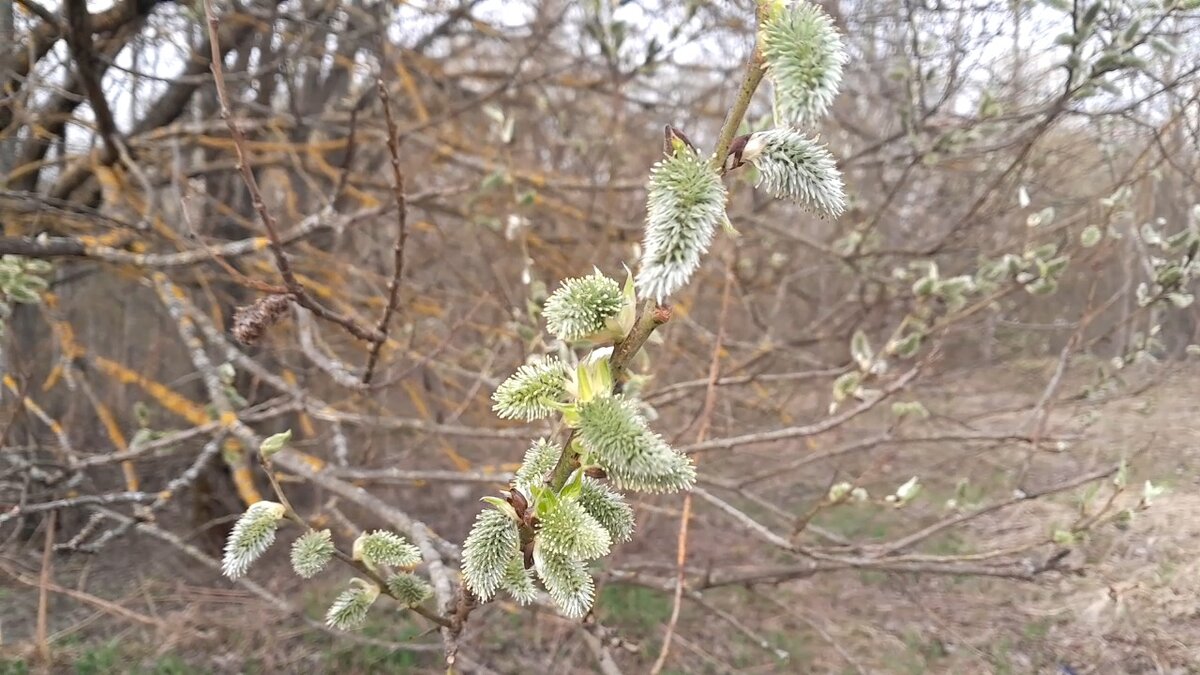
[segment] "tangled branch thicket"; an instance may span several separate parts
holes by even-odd
[[[1086,589],[1098,577],[1115,604],[1123,593],[1114,539],[1151,528],[1156,510],[1180,497],[1198,458],[1164,454],[1188,438],[1169,416],[1152,437],[1128,438],[1104,417],[1127,399],[1147,410],[1160,377],[1200,352],[1194,297],[1200,245],[1200,2],[811,3],[803,0],[711,3],[437,1],[420,7],[362,2],[167,3],[0,0],[0,355],[3,359],[0,555],[11,663],[70,663],[61,636],[84,629],[99,640],[132,621],[183,646],[264,633],[279,650],[239,648],[200,668],[241,670],[265,658],[279,671],[371,670],[370,649],[457,671],[647,669],[902,672],[897,652],[949,673],[1002,669],[996,645],[1028,624],[996,617],[981,628],[970,613]],[[1124,652],[1100,638],[1031,637],[1021,653],[1028,670],[1200,662],[1189,633],[1157,639],[1116,620],[1108,635],[1139,634]],[[204,590],[232,584],[277,620],[257,623],[204,604]],[[312,654],[279,625],[326,640]],[[105,629],[88,628],[92,610],[112,617]],[[187,588],[164,594],[186,568]]]

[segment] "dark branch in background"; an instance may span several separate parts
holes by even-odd
[[[173,122],[186,112],[193,95],[208,81],[200,76],[208,73],[213,51],[211,42],[207,35],[202,43],[188,55],[186,67],[180,77],[172,80],[173,84],[151,105],[129,131],[129,137],[134,138],[159,129]],[[51,194],[58,198],[66,198],[86,183],[93,173],[91,164],[85,162],[74,166],[67,170],[55,184]],[[243,22],[238,25],[225,27],[221,32],[219,41],[222,58],[254,35],[257,27],[253,22]],[[97,56],[104,67],[116,57],[116,53],[103,50]],[[99,188],[93,185],[83,201],[94,202]],[[93,17],[93,25],[98,27],[102,14]],[[105,161],[103,165],[108,166],[112,161]],[[276,5],[282,0],[272,0]]]
[[[118,145],[120,141],[111,110],[101,88],[101,73],[97,67],[98,60],[92,38],[92,20],[87,8],[86,0],[65,0],[64,8],[67,19],[67,41],[73,56],[76,69],[93,111],[99,133],[104,144],[105,152],[103,162],[108,163],[115,161],[119,154]]]
[[[52,139],[62,138],[73,113],[86,98],[80,74],[77,70],[68,68],[63,86],[40,107],[23,112],[20,117],[9,120],[21,125],[31,118],[37,120],[42,128],[42,132],[27,139],[16,150],[15,161],[8,175],[6,187],[19,191],[36,191],[46,155],[54,145]],[[95,64],[96,77],[102,78],[107,67],[102,60],[113,58],[123,49],[136,32],[137,26],[124,23],[114,35],[94,41],[94,48],[101,60]],[[69,192],[60,194],[56,192],[51,196],[60,199],[70,197]],[[3,133],[16,135],[11,128],[5,128]],[[0,106],[1,112],[16,106]]]
[[[152,502],[157,498],[156,494],[143,492],[127,491],[95,495],[87,495],[22,506],[15,506],[6,512],[0,515],[0,525],[17,518],[36,513],[88,505],[102,505],[132,503],[145,503]]]
[[[0,236],[0,255],[15,255],[32,258],[81,257],[89,257],[89,252],[87,246],[79,240],[62,237],[45,238]],[[9,228],[0,222],[0,232]]]
[[[136,253],[113,246],[96,245],[71,237],[39,235],[35,237],[25,236],[0,236],[0,255],[19,255],[32,258],[82,257],[104,262],[151,268],[183,267],[203,264],[212,260],[214,256],[229,258],[257,254],[261,249],[258,237],[253,237],[170,253]],[[387,207],[377,206],[338,216],[330,217],[323,213],[317,213],[307,217],[291,229],[281,234],[281,243],[288,245],[302,240],[315,232],[323,230],[339,230],[386,213]],[[447,194],[462,191],[458,186],[447,189],[434,189],[404,196],[406,204],[430,202],[439,199]],[[29,193],[11,192],[12,196],[25,200],[33,200],[39,210],[49,209],[48,204],[57,204],[57,199]],[[68,216],[104,221],[105,225],[127,226],[119,221],[112,221],[100,214],[71,212]],[[5,231],[8,225],[0,219],[0,231]],[[0,191],[0,198],[9,196]]]
[[[48,54],[62,35],[64,27],[57,17],[43,6],[32,0],[17,0],[17,3],[43,20],[31,32],[21,49],[14,50],[12,69],[9,73],[0,72],[0,92],[19,92],[33,66]],[[94,34],[109,34],[141,17],[147,16],[161,0],[126,0],[117,3],[111,8],[91,17],[91,24]],[[0,106],[0,130],[7,128],[14,119],[14,108],[10,106]]]
[[[33,0],[17,0],[17,4],[19,4],[30,12],[43,20],[49,28],[61,33],[62,27],[58,17],[48,9],[39,3]]]

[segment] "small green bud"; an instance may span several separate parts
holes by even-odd
[[[265,460],[269,460],[274,455],[284,448],[290,442],[293,432],[289,429],[286,431],[272,435],[262,441],[259,449],[261,457]]]
[[[849,496],[853,489],[853,485],[848,482],[840,482],[830,487],[827,497],[827,502],[832,503],[839,503]]]

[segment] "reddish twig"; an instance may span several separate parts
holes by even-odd
[[[398,132],[390,105],[390,101],[383,80],[379,78],[377,85],[384,111],[388,132],[387,144],[389,151],[394,184],[393,188],[397,209],[398,231],[393,251],[393,274],[388,286],[388,298],[386,307],[376,327],[379,339],[372,345],[362,379],[363,384],[368,384],[372,378],[379,355],[387,339],[391,319],[397,308],[399,296],[399,289],[403,271],[403,262],[407,233],[407,212],[404,191],[404,176],[400,166]]]
[[[708,381],[696,438],[696,443],[702,443],[707,439],[715,406],[720,376],[720,357],[722,352],[733,282],[733,264],[734,256],[730,256],[726,266],[718,328],[713,347],[708,376]],[[691,492],[685,492],[680,521],[677,548],[677,568],[672,609],[660,652],[650,672],[654,675],[658,675],[665,665],[680,614],[685,583],[685,570],[688,546],[688,533],[693,501]]]

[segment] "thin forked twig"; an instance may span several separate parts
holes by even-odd
[[[266,231],[277,268],[288,291],[295,296],[296,302],[321,318],[340,325],[356,338],[372,343],[381,339],[379,331],[364,327],[354,320],[322,305],[314,300],[299,281],[291,267],[278,232],[278,227],[274,217],[267,208],[249,162],[245,146],[245,136],[232,114],[222,66],[222,57],[219,42],[219,19],[213,7],[212,0],[204,0],[211,51],[211,68],[218,97],[221,117],[230,131],[237,159],[237,167],[250,196],[252,204]]]

